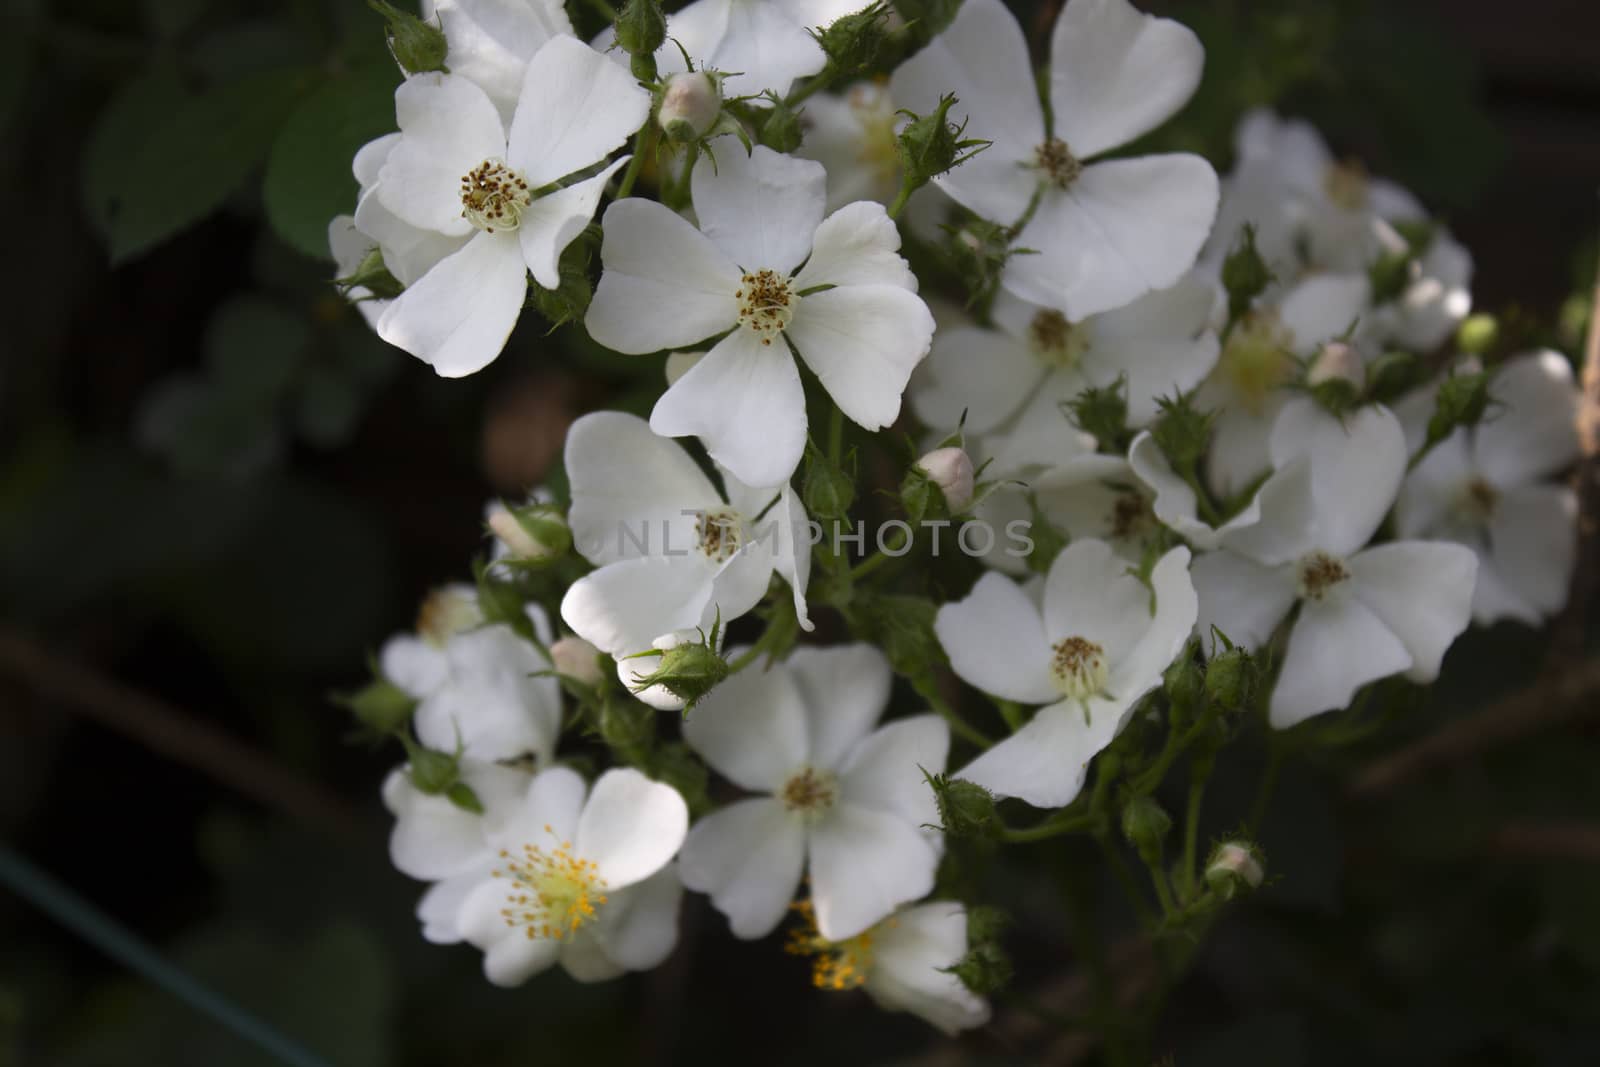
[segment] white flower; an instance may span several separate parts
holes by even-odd
[[[1576,413],[1579,395],[1568,360],[1546,349],[1509,360],[1490,383],[1492,406],[1477,427],[1458,429],[1433,449],[1405,479],[1395,510],[1399,536],[1440,538],[1467,544],[1478,556],[1478,575],[1471,610],[1480,626],[1508,617],[1534,626],[1564,607],[1576,558],[1576,496],[1569,487],[1547,481],[1579,457]]]
[[[724,473],[727,500],[678,443],[656,436],[641,418],[616,412],[596,412],[579,419],[569,430],[564,457],[573,500],[568,517],[577,551],[599,568],[574,584],[562,599],[562,617],[575,633],[618,660],[625,684],[655,668],[655,659],[621,659],[654,647],[659,638],[710,630],[719,617],[724,625],[750,611],[763,598],[775,570],[790,584],[798,617],[809,630],[804,595],[810,564],[810,541],[803,507],[789,488],[755,489]]]
[[[1191,569],[1200,601],[1199,634],[1204,638],[1215,625],[1232,641],[1252,649],[1262,647],[1292,607],[1299,605],[1270,705],[1270,722],[1283,729],[1315,715],[1344,707],[1363,684],[1398,673],[1423,684],[1436,679],[1445,650],[1467,625],[1477,567],[1473,552],[1458,545],[1431,541],[1398,541],[1363,549],[1388,512],[1405,470],[1407,456],[1401,424],[1387,408],[1370,406],[1337,419],[1306,398],[1286,404],[1272,432],[1271,455],[1280,470],[1302,460],[1310,466],[1311,514],[1270,512],[1266,498],[1248,556],[1231,548],[1199,556]],[[1282,502],[1295,502],[1295,494],[1283,494]]]
[[[885,1010],[913,1013],[949,1035],[987,1023],[991,1013],[987,1001],[969,990],[949,969],[968,952],[966,908],[956,902],[936,901],[903,908],[858,935],[841,941],[831,941],[816,932],[814,911],[807,901],[798,907],[809,926],[792,934],[787,947],[791,953],[814,956],[812,980],[816,987],[829,990],[863,989]]]
[[[509,123],[523,88],[525,73],[530,61],[552,37],[574,35],[573,27],[561,0],[435,0],[435,13],[449,45],[445,63],[450,73],[467,78],[479,86],[497,106],[504,120]]]
[[[594,340],[621,353],[644,353],[685,346],[731,330],[660,398],[651,416],[651,429],[666,436],[699,435],[713,459],[750,486],[772,486],[788,481],[804,450],[807,423],[801,379],[788,347],[791,343],[847,417],[873,431],[894,422],[910,371],[927,352],[935,322],[916,292],[916,280],[899,254],[899,233],[880,204],[858,201],[823,219],[823,167],[757,146],[749,157],[735,149],[700,161],[692,174],[692,196],[700,230],[658,203],[631,198],[613,203],[604,215],[603,272],[585,321]]]
[[[993,546],[981,542],[973,547],[989,547],[987,552],[974,552],[985,564],[1006,573],[1021,575],[1027,573],[1026,546],[1011,533],[1027,533],[1031,540],[1038,532],[1032,529],[1035,504],[1040,515],[1070,540],[1090,538],[1106,541],[1120,557],[1136,564],[1149,540],[1160,529],[1152,513],[1150,495],[1140,487],[1122,457],[1063,449],[1061,462],[1026,475],[1025,484],[1007,480],[989,490],[974,508],[974,517],[986,523],[996,533]]]
[[[1204,50],[1192,32],[1177,23],[1140,14],[1123,0],[1068,0],[1052,34],[1049,90],[1052,125],[1047,127],[1022,30],[1001,0],[967,0],[946,32],[895,72],[890,91],[898,105],[926,115],[944,93],[954,92],[959,101],[949,114],[956,123],[967,119],[966,136],[992,140],[990,147],[935,181],[953,198],[976,213],[1001,224],[1017,223],[1037,197],[1039,201],[1015,243],[1038,253],[1014,256],[1007,264],[1002,284],[1021,298],[1059,310],[1074,320],[1122,306],[1147,291],[1172,286],[1195,261],[1217,211],[1218,183],[1211,166],[1196,155],[1178,154],[1090,162],[1164,122],[1188,100],[1199,82]]]
[[[559,961],[571,977],[586,983],[657,966],[675,947],[682,887],[670,862],[683,840],[688,824],[687,806],[677,791],[630,768],[608,770],[587,794],[583,779],[569,768],[556,766],[539,773],[504,818],[488,825],[487,838],[496,852],[497,866],[463,894],[458,915],[462,937],[484,951],[484,974],[496,985],[514,986]]]
[[[531,776],[524,770],[495,764],[461,760],[460,779],[471,788],[485,811],[481,814],[460,807],[444,796],[424,794],[413,785],[405,767],[391,772],[382,786],[383,801],[396,820],[388,842],[392,864],[404,874],[434,883],[419,901],[417,912],[425,939],[442,945],[460,942],[459,907],[466,893],[493,870],[494,854],[486,829],[526,792]]]
[[[1298,543],[1313,518],[1310,465],[1304,461],[1292,463],[1268,477],[1244,508],[1217,527],[1197,518],[1197,498],[1194,489],[1176,474],[1149,431],[1140,433],[1130,445],[1129,462],[1132,472],[1155,494],[1150,506],[1155,518],[1200,550],[1230,547],[1253,558],[1274,557],[1273,541],[1288,537]],[[1273,516],[1273,521],[1263,524],[1263,513]]]
[[[358,150],[353,160],[352,170],[360,189],[353,223],[355,230],[367,240],[367,250],[375,246],[382,255],[385,267],[403,285],[413,284],[442,260],[461,249],[466,240],[466,236],[452,236],[410,224],[387,209],[377,191],[382,170],[395,146],[400,143],[401,133],[395,132],[375,139]],[[347,236],[341,239],[349,248],[356,242]],[[382,308],[387,309],[390,301],[383,301]]]
[[[954,426],[965,411],[965,430],[981,435],[1004,427],[1006,444],[994,448],[997,472],[1011,473],[1064,459],[1062,434],[1070,429],[1062,405],[1090,387],[1108,387],[1120,377],[1126,381],[1129,425],[1143,426],[1157,415],[1157,398],[1193,389],[1216,365],[1220,345],[1209,325],[1216,297],[1213,284],[1193,272],[1169,288],[1149,294],[1124,307],[1072,323],[1057,309],[1027,302],[1002,291],[995,299],[991,314],[997,330],[971,326],[940,330],[935,339],[927,363],[913,382],[912,403],[918,417],[931,426]]]
[[[521,313],[529,270],[542,287],[557,287],[559,255],[589,222],[609,177],[626,159],[542,196],[545,187],[596,166],[647,119],[651,99],[628,73],[573,38],[557,36],[544,45],[529,63],[509,133],[491,99],[474,82],[457,75],[433,73],[411,77],[396,90],[396,113],[402,133],[381,168],[376,194],[383,207],[409,225],[450,237],[470,237],[461,248],[432,267],[387,308],[377,330],[384,339],[430,363],[444,377],[474,373],[496,358]]]
[[[886,86],[871,82],[859,82],[842,94],[820,93],[806,101],[804,114],[805,136],[796,154],[823,164],[827,173],[827,209],[831,211],[855,201],[868,200],[888,204],[897,196],[901,185],[901,169],[898,152],[897,125],[901,122]]]
[[[1423,255],[1410,261],[1408,280],[1400,296],[1373,309],[1371,329],[1376,335],[1405,349],[1421,352],[1430,351],[1448,340],[1472,309],[1472,300],[1469,286],[1473,275],[1473,263],[1470,253],[1441,228],[1431,236]],[[1384,236],[1384,244],[1390,248],[1403,239],[1389,231]]]
[[[445,649],[455,635],[477,627],[483,623],[474,585],[455,583],[434,590],[425,596],[419,608],[415,633],[402,633],[391,637],[380,650],[379,665],[383,677],[414,698],[420,700],[428,696],[448,678],[449,664]]]
[[[1026,726],[973,761],[957,775],[1003,796],[1017,797],[1042,808],[1069,804],[1081,789],[1090,760],[1113,740],[1132,706],[1160,682],[1161,674],[1186,643],[1196,616],[1196,597],[1188,575],[1189,550],[1173,548],[1156,563],[1147,588],[1103,541],[1079,540],[1058,554],[1045,580],[1041,606],[1010,579],[994,573],[984,575],[965,599],[941,606],[934,627],[956,673],[967,682],[995,696],[1041,707]]]
[[[807,868],[818,929],[831,942],[856,936],[905,903],[930,892],[940,851],[938,834],[923,828],[937,820],[936,805],[922,774],[942,771],[949,746],[948,726],[935,715],[917,715],[873,730],[888,700],[891,672],[884,655],[869,645],[801,649],[764,672],[753,667],[729,677],[696,706],[684,723],[684,739],[714,768],[742,788],[765,795],[736,802],[699,820],[689,834],[679,863],[686,886],[707,893],[740,938],[759,938],[777,927]]]
[[[686,142],[705,136],[710,131],[720,115],[722,103],[719,88],[714,78],[702,72],[690,72],[685,71],[670,76],[666,81],[657,117],[659,127],[675,141]]]

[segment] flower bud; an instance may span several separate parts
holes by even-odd
[[[517,563],[544,563],[565,553],[572,546],[571,530],[559,508],[551,504],[533,503],[514,509],[500,505],[492,508],[487,520],[490,530],[507,547],[507,561]]]
[[[786,106],[781,100],[774,100],[761,126],[758,142],[780,153],[790,153],[796,150],[802,142],[804,134],[800,113]]]
[[[1230,319],[1236,320],[1248,310],[1255,299],[1273,280],[1273,275],[1260,255],[1255,242],[1255,228],[1247,223],[1242,229],[1237,241],[1224,260],[1221,275],[1228,297]]]
[[[1307,374],[1307,383],[1313,386],[1335,380],[1345,381],[1359,389],[1364,383],[1364,367],[1359,353],[1348,343],[1333,341],[1324,345],[1313,360]]]
[[[934,111],[922,116],[914,116],[898,135],[897,150],[903,169],[905,187],[914,190],[970,158],[990,143],[984,140],[963,138],[964,126],[958,127],[948,120],[948,112],[957,101],[953,93],[943,96]]]
[[[1211,889],[1224,899],[1230,899],[1241,890],[1250,891],[1260,887],[1264,877],[1264,870],[1259,852],[1249,843],[1238,841],[1229,841],[1221,844],[1213,851],[1207,862],[1204,877]]]
[[[416,742],[406,732],[398,735],[406,751],[408,763],[408,775],[413,786],[419,791],[428,795],[446,794],[460,779],[459,754],[441,752],[427,748]]]
[[[1128,841],[1143,854],[1147,851],[1158,853],[1172,825],[1171,818],[1152,797],[1146,795],[1134,798],[1124,809],[1122,815],[1122,830]]]
[[[1008,985],[1013,976],[1013,966],[1009,957],[997,942],[986,940],[972,945],[966,953],[951,966],[942,970],[957,977],[968,990],[981,996],[998,992]]]
[[[1441,381],[1435,399],[1435,407],[1427,428],[1427,439],[1431,444],[1444,440],[1455,428],[1476,425],[1484,417],[1490,401],[1489,384],[1490,376],[1488,372],[1452,373]]]
[[[382,0],[367,0],[370,8],[385,18],[387,43],[391,54],[404,73],[408,75],[431,71],[444,71],[448,46],[445,36],[439,28]]]
[[[685,713],[729,675],[729,665],[708,641],[694,641],[677,644],[665,650],[646,654],[659,656],[657,670],[638,677],[635,693],[659,684],[685,703]]]
[[[995,798],[987,789],[964,779],[952,778],[944,774],[924,774],[927,781],[934,794],[944,833],[954,837],[988,838],[998,827]]]
[[[820,521],[845,519],[854,500],[855,491],[854,478],[822,452],[813,448],[808,450],[807,462],[802,484],[802,499],[808,515]]]
[[[1493,315],[1486,313],[1479,313],[1468,316],[1457,329],[1456,340],[1457,347],[1464,353],[1481,356],[1493,349],[1499,337],[1499,328],[1497,319]]]
[[[1210,698],[1225,709],[1237,710],[1248,705],[1254,693],[1257,679],[1257,668],[1252,656],[1243,647],[1230,647],[1212,656],[1205,670],[1205,689]]]
[[[1173,717],[1187,719],[1202,706],[1206,698],[1204,678],[1206,674],[1194,659],[1192,642],[1166,670],[1163,675],[1164,687],[1170,701]]]
[[[948,511],[952,515],[964,513],[971,505],[974,497],[975,481],[974,469],[971,459],[963,449],[958,447],[943,447],[927,453],[917,461],[916,466],[941,493]]]
[[[673,352],[669,354],[665,362],[664,371],[666,382],[669,387],[674,384],[703,359],[706,353],[702,351],[689,351],[687,352]]]
[[[666,17],[658,0],[627,0],[617,15],[614,29],[617,45],[633,57],[652,56],[666,40]]]
[[[1119,373],[1118,378],[1106,387],[1090,386],[1081,391],[1066,404],[1072,420],[1080,430],[1093,436],[1102,445],[1112,451],[1125,454],[1133,436],[1127,425],[1126,376]]]
[[[335,701],[349,710],[363,726],[379,735],[387,735],[401,728],[409,719],[417,704],[414,698],[386,679],[379,678],[353,694],[334,697]]]
[[[647,756],[656,734],[655,712],[650,706],[634,700],[609,698],[603,702],[598,718],[598,727],[601,738],[623,763],[638,764]]]
[[[392,299],[399,296],[404,287],[387,268],[381,250],[374,247],[363,258],[353,271],[346,276],[335,279],[334,283],[346,296],[353,289],[364,289],[376,299]]]
[[[837,73],[847,76],[854,74],[873,64],[891,29],[888,16],[893,10],[883,3],[875,3],[863,9],[836,19],[820,33],[813,33]]]
[[[1187,394],[1175,398],[1158,398],[1159,417],[1151,428],[1152,435],[1161,451],[1166,455],[1174,470],[1180,472],[1192,472],[1196,470],[1209,441],[1213,413],[1196,409]]]
[[[580,637],[568,636],[559,639],[548,646],[554,670],[558,674],[591,687],[600,686],[606,679],[599,660],[601,654],[597,648]]]
[[[658,123],[670,140],[681,144],[691,142],[707,135],[716,123],[721,110],[721,98],[719,88],[714,78],[700,70],[676,73],[668,78],[658,111]]]

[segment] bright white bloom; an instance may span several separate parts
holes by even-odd
[[[1018,222],[1038,196],[1037,206],[1015,243],[1038,254],[1017,255],[1008,262],[1002,284],[1021,298],[1058,309],[1074,321],[1126,304],[1147,291],[1171,286],[1192,266],[1211,228],[1218,204],[1218,179],[1208,163],[1196,155],[1178,154],[1091,161],[1163,123],[1187,101],[1199,83],[1204,49],[1193,33],[1177,23],[1140,14],[1124,0],[1068,0],[1053,31],[1049,89],[1052,125],[1047,126],[1022,30],[1001,0],[966,0],[948,30],[894,73],[890,91],[897,104],[923,115],[933,110],[942,94],[955,92],[954,121],[969,120],[965,135],[994,142],[974,158],[934,180],[956,200],[979,215],[1004,225]]]
[[[1241,491],[1269,468],[1268,441],[1278,415],[1289,394],[1282,388],[1295,378],[1298,357],[1305,360],[1327,341],[1340,337],[1359,324],[1370,309],[1370,284],[1364,274],[1319,274],[1308,277],[1281,294],[1281,300],[1260,302],[1238,321],[1224,342],[1214,371],[1196,396],[1196,407],[1217,412],[1205,472],[1209,483],[1224,498]]]
[[[463,583],[454,583],[432,591],[424,597],[419,609],[414,633],[401,633],[390,638],[380,650],[379,665],[383,677],[417,700],[424,699],[447,679],[449,672],[449,662],[445,651],[451,639],[457,635],[480,626],[484,621],[478,604],[475,586]]]
[[[814,956],[812,980],[816,987],[829,990],[863,989],[886,1011],[909,1011],[949,1035],[987,1023],[991,1013],[987,1000],[968,990],[958,977],[948,971],[968,950],[966,909],[957,902],[936,901],[903,908],[858,935],[841,941],[831,941],[816,931],[814,911],[807,901],[797,907],[808,922],[807,929],[794,931],[786,947],[792,954]]]
[[[503,817],[488,821],[486,835],[496,854],[496,867],[463,894],[458,914],[461,935],[485,952],[484,973],[497,986],[515,986],[557,962],[577,981],[599,981],[659,965],[675,946],[682,887],[670,863],[687,833],[688,808],[678,792],[629,768],[608,770],[588,792],[580,775],[558,765],[538,773]]]
[[[727,678],[694,708],[684,723],[684,739],[715,769],[745,790],[765,795],[736,802],[699,820],[691,830],[679,863],[686,886],[707,893],[740,938],[759,938],[779,925],[807,868],[817,925],[823,937],[836,942],[860,934],[902,904],[925,896],[932,888],[941,842],[938,834],[924,828],[937,821],[936,804],[923,775],[943,770],[949,745],[948,725],[932,713],[898,720],[873,731],[887,703],[892,673],[884,654],[869,645],[801,649],[766,671],[750,668]]]
[[[1474,619],[1483,626],[1507,617],[1535,626],[1564,607],[1576,558],[1577,497],[1568,486],[1547,481],[1577,459],[1580,449],[1575,420],[1579,395],[1568,360],[1547,349],[1510,359],[1490,383],[1493,403],[1481,424],[1457,430],[1433,449],[1406,478],[1395,509],[1399,536],[1440,538],[1467,544],[1478,556],[1478,572],[1472,607]],[[1429,389],[1416,419],[1418,439],[1432,405]]]
[[[728,96],[752,96],[770,89],[781,97],[787,95],[795,79],[818,74],[826,64],[826,55],[807,29],[826,27],[838,18],[867,6],[862,0],[697,0],[668,16],[666,30],[668,39],[654,55],[662,76],[685,70],[682,52],[687,52],[697,69],[707,68],[726,73],[723,93]],[[602,37],[601,48],[609,47],[612,36],[609,30]]]
[[[757,146],[749,157],[735,149],[698,162],[692,176],[692,193],[699,229],[658,203],[632,198],[613,203],[604,215],[603,272],[585,321],[594,340],[621,353],[645,353],[686,346],[731,330],[660,398],[651,416],[651,428],[665,436],[699,435],[713,459],[750,486],[772,486],[788,481],[804,450],[807,423],[801,379],[788,347],[791,343],[847,417],[873,431],[894,422],[909,374],[928,349],[935,322],[916,292],[916,279],[898,253],[899,233],[879,203],[857,202],[823,218],[825,175],[822,166]]]
[[[647,119],[651,100],[626,71],[571,37],[557,36],[542,47],[529,64],[509,132],[492,100],[473,82],[458,75],[434,73],[411,77],[396,90],[396,114],[402,133],[381,168],[375,194],[388,211],[413,227],[467,240],[460,250],[437,263],[387,308],[377,328],[383,338],[430,363],[442,376],[457,377],[477,371],[497,357],[521,312],[529,270],[546,289],[559,285],[559,255],[590,221],[609,176],[626,161],[621,158],[594,175],[542,195],[540,190],[599,164]]]
[[[1204,639],[1215,625],[1233,642],[1254,649],[1262,647],[1292,608],[1299,606],[1270,705],[1271,724],[1284,729],[1317,714],[1345,707],[1361,685],[1399,672],[1419,684],[1435,680],[1445,651],[1468,623],[1477,566],[1473,552],[1459,545],[1429,541],[1397,541],[1364,549],[1391,506],[1405,471],[1407,455],[1401,424],[1387,408],[1372,405],[1337,419],[1306,398],[1284,406],[1271,437],[1272,460],[1281,469],[1300,461],[1310,464],[1310,516],[1286,506],[1283,514],[1269,512],[1263,495],[1263,515],[1249,546],[1252,557],[1229,548],[1197,557],[1192,570],[1200,601],[1199,635]],[[1299,503],[1297,495],[1285,493],[1280,502]]]
[[[855,201],[868,200],[888,204],[897,196],[902,182],[897,139],[897,125],[904,120],[898,115],[886,86],[871,82],[859,82],[842,94],[820,93],[806,101],[803,116],[805,136],[796,154],[823,163],[827,173],[827,209],[831,211]]]
[[[352,164],[352,170],[360,188],[353,225],[367,246],[358,253],[363,256],[375,246],[382,255],[385,267],[403,285],[413,284],[442,260],[460,249],[466,241],[465,236],[452,236],[410,224],[385,207],[377,191],[382,170],[394,148],[400,143],[401,133],[391,133],[373,140],[357,151]],[[340,241],[349,251],[354,251],[356,239],[346,234]],[[383,301],[382,309],[389,307],[389,301]]]
[[[1042,606],[1009,578],[993,573],[984,575],[965,599],[942,606],[934,627],[957,675],[993,696],[1042,706],[1026,726],[973,761],[958,775],[1003,796],[1018,797],[1038,807],[1054,808],[1070,803],[1081,789],[1090,760],[1113,740],[1132,706],[1160,682],[1162,673],[1184,646],[1196,619],[1196,596],[1188,574],[1189,550],[1173,548],[1156,563],[1147,588],[1105,542],[1081,539],[1058,554],[1045,579]]]
[[[810,564],[810,541],[803,507],[790,488],[755,489],[724,473],[726,499],[678,443],[655,435],[641,418],[616,412],[598,412],[580,418],[569,430],[564,457],[573,500],[568,517],[577,551],[599,568],[572,585],[562,601],[562,617],[575,633],[619,660],[619,673],[628,685],[657,666],[655,658],[620,659],[653,648],[661,637],[709,631],[719,617],[724,625],[750,611],[764,596],[775,571],[790,584],[798,617],[809,630],[804,595]]]
[[[525,73],[532,58],[554,36],[573,36],[574,29],[561,0],[435,0],[434,10],[448,43],[447,68],[452,74],[468,78],[480,87],[495,104],[504,120],[509,123],[523,89]]]
[[[1212,283],[1192,272],[1172,287],[1149,294],[1122,308],[1072,323],[1057,309],[1024,301],[1001,291],[990,312],[997,330],[971,326],[941,330],[912,386],[912,404],[920,420],[933,427],[954,426],[965,411],[965,430],[984,435],[1006,424],[1006,446],[994,448],[998,470],[1011,473],[1033,464],[1047,464],[1068,458],[1059,451],[1067,421],[1062,405],[1090,387],[1108,387],[1120,377],[1126,379],[1129,425],[1143,426],[1157,415],[1157,398],[1190,390],[1201,382],[1217,362],[1219,344],[1210,324],[1216,294]]]
[[[424,937],[432,943],[449,944],[462,941],[458,913],[464,896],[492,871],[496,859],[487,832],[491,820],[501,816],[525,794],[531,777],[527,770],[463,759],[460,766],[461,780],[471,788],[485,811],[480,814],[462,808],[444,796],[424,794],[413,785],[405,767],[392,771],[382,786],[383,801],[396,820],[389,843],[391,861],[398,870],[414,878],[434,883],[420,900],[417,911]]]

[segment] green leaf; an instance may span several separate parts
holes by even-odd
[[[358,189],[351,172],[351,161],[358,148],[395,127],[393,94],[397,79],[395,67],[385,56],[383,62],[367,64],[329,81],[303,99],[283,127],[271,149],[265,177],[264,194],[268,218],[279,237],[307,256],[328,260],[328,222],[336,215],[353,211]]]
[[[304,71],[279,69],[250,75],[197,94],[185,91],[174,74],[156,71],[132,81],[116,96],[97,121],[85,149],[82,185],[87,214],[105,239],[114,265],[127,262],[214,212],[264,158],[281,123],[306,86],[310,75]]]

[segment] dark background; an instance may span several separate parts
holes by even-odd
[[[1045,1040],[1027,1002],[1070,1013],[1075,972],[1049,892],[1025,874],[1036,865],[1096,863],[1064,846],[1018,848],[986,862],[994,896],[1015,914],[1016,993],[997,1000],[997,1025],[948,1047],[917,1020],[880,1013],[862,996],[817,994],[775,941],[738,945],[702,899],[690,898],[678,952],[660,971],[586,989],[553,972],[509,993],[482,982],[474,949],[426,946],[410,914],[421,888],[388,866],[378,784],[400,754],[359,744],[329,693],[361,684],[365,660],[433,585],[463,577],[482,544],[481,504],[544,478],[576,413],[639,402],[658,375],[527,320],[499,362],[471,380],[451,382],[376,340],[330,287],[316,220],[353,206],[349,148],[382,131],[393,70],[381,52],[381,21],[361,4],[9,0],[0,29],[5,358],[0,367],[0,840],[253,1013],[337,1064],[589,1062],[1072,1062],[1091,1051]],[[1353,767],[1526,685],[1548,653],[1546,636],[1504,626],[1462,642],[1435,697],[1403,722],[1340,752],[1291,760],[1262,834],[1275,882],[1226,922],[1163,1014],[1157,1044],[1180,1064],[1590,1064],[1600,1061],[1600,743],[1591,725],[1569,723],[1501,744],[1366,802],[1345,798]],[[1182,3],[1160,4],[1208,41],[1207,83],[1185,116],[1152,140],[1202,150],[1225,167],[1233,120],[1255,102],[1316,120],[1337,150],[1409,185],[1474,252],[1476,307],[1498,313],[1509,337],[1554,338],[1577,354],[1600,222],[1600,5],[1581,1]],[[0,1064],[246,1064],[274,1062],[0,886]],[[1242,818],[1260,756],[1243,745],[1213,793],[1215,832]],[[170,130],[176,102],[235,88],[238,98],[195,131]],[[1551,846],[1529,847],[1525,828],[1571,832]],[[1109,906],[1100,920],[1114,940],[1124,919]],[[315,92],[361,107],[309,107]]]

